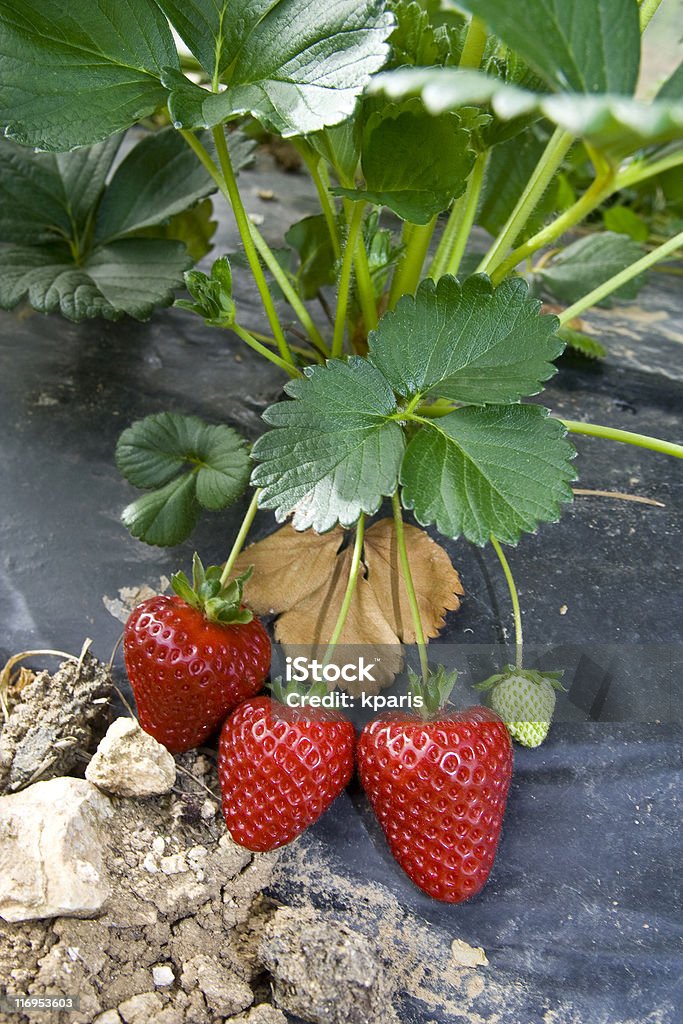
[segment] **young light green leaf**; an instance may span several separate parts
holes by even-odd
[[[563,250],[550,262],[537,271],[539,277],[556,298],[568,303],[576,302],[586,294],[642,257],[644,253],[642,246],[626,236],[610,232],[591,234],[573,243]],[[636,297],[644,282],[644,275],[638,275],[612,294],[611,298],[631,299]]]
[[[507,0],[459,0],[460,6],[484,20],[490,30],[514,51],[522,56],[553,89],[583,93],[608,93],[632,95],[637,81],[640,56],[640,29],[637,0],[526,0],[522,3],[511,3]]]
[[[213,220],[213,205],[211,199],[207,198],[191,208],[173,216],[167,224],[147,228],[135,234],[147,237],[166,238],[182,242],[187,249],[193,261],[197,262],[209,253],[212,247],[211,241],[218,227],[217,221]]]
[[[431,118],[419,102],[412,101],[405,107],[391,105],[371,114],[363,132],[361,164],[366,186],[360,189],[334,189],[335,193],[390,208],[402,219],[418,224],[425,224],[450,204],[451,200],[464,193],[467,178],[473,166],[475,155],[468,147],[469,134],[460,128],[460,120],[454,113]]]
[[[308,134],[340,122],[352,114],[357,98],[373,73],[383,65],[388,52],[386,41],[394,25],[381,0],[338,0],[333,5],[313,5],[307,0],[255,0],[246,7],[240,0],[225,0],[217,9],[222,15],[216,49],[226,91],[208,94],[176,72],[163,77],[171,92],[169,107],[173,121],[185,128],[209,127],[248,112],[262,122],[267,129],[283,136]],[[192,28],[195,48],[199,51],[201,34],[202,62],[209,59],[209,35],[204,24]],[[193,0],[204,12],[216,5]],[[210,31],[216,34],[216,21],[209,18]]]
[[[603,210],[603,222],[607,231],[625,235],[637,242],[646,242],[649,236],[649,229],[646,221],[628,207],[620,205],[615,205]]]
[[[214,262],[209,276],[198,270],[188,271],[185,275],[185,285],[195,301],[177,300],[175,306],[190,311],[204,318],[207,325],[215,327],[231,327],[235,321],[235,304],[232,298],[232,272],[229,259],[224,256]]]
[[[161,488],[143,495],[124,509],[121,515],[122,520],[132,536],[154,546],[173,546],[180,543],[188,537],[196,525],[200,514],[200,507],[196,499],[193,479],[185,476],[173,480]]]
[[[183,284],[183,273],[192,262],[185,247],[179,242],[148,238],[125,238],[93,251],[81,264],[76,265],[66,245],[25,246],[13,248],[0,246],[0,308],[11,309],[25,297],[35,310],[42,313],[58,312],[76,322],[96,316],[115,321],[126,314],[138,320],[147,320],[156,306],[171,304],[176,290]]]
[[[299,292],[304,299],[313,299],[324,285],[333,285],[336,281],[335,262],[335,255],[329,228],[324,216],[321,214],[307,217],[291,226],[285,235],[286,241],[299,253],[299,264],[296,274],[296,279]]]
[[[308,136],[306,140],[321,157],[328,162],[343,179],[353,181],[360,161],[361,150],[359,117],[355,114],[339,124],[331,126]]]
[[[67,150],[98,142],[151,114],[165,102],[166,93],[160,82],[162,67],[178,67],[178,57],[168,23],[154,0],[69,0],[68,4],[54,0],[0,0],[0,126],[7,136],[23,144],[53,151]]]
[[[461,40],[464,35],[465,18],[455,12],[451,12],[456,20],[454,24],[435,24],[431,16],[431,12],[415,0],[393,0],[391,6],[397,21],[396,27],[390,38],[392,50],[389,67],[399,67],[408,65],[421,66],[441,66],[457,63],[461,48]]]
[[[572,328],[565,325],[559,328],[557,333],[571,350],[572,349],[589,359],[597,359],[604,358],[608,354],[606,348],[594,338],[581,331]]]
[[[516,401],[521,397],[539,393],[543,382],[556,372],[552,362],[565,347],[555,334],[558,321],[554,316],[539,314],[540,302],[529,298],[527,284],[520,279],[510,279],[494,289],[487,277],[475,274],[461,285],[454,277],[444,276],[435,284],[430,278],[422,282],[415,296],[402,297],[393,312],[386,313],[369,339],[369,357],[387,379],[396,393],[407,399],[420,393],[476,404],[493,404]]]
[[[410,508],[421,525],[435,524],[442,534],[451,538],[462,536],[483,547],[493,534],[502,542],[515,544],[523,532],[533,532],[541,521],[554,521],[559,518],[561,504],[572,500],[570,481],[576,477],[570,461],[576,452],[566,439],[563,424],[547,416],[547,411],[537,405],[513,405],[483,407],[464,407],[421,428],[408,445],[401,468],[402,500],[405,507]]]
[[[377,511],[383,498],[395,490],[405,444],[399,423],[389,418],[396,410],[395,398],[383,375],[364,359],[353,357],[347,362],[332,360],[324,367],[306,368],[307,379],[288,382],[286,390],[293,400],[271,406],[264,415],[266,422],[274,428],[257,440],[251,453],[259,463],[252,475],[252,483],[263,489],[259,502],[262,507],[275,509],[279,522],[294,512],[294,528],[324,532],[337,525],[350,526],[356,522],[361,512],[372,514]]]

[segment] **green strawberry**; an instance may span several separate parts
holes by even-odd
[[[559,680],[563,672],[549,672],[544,674],[535,670],[524,670],[508,665],[503,673],[495,675],[474,687],[479,691],[492,690],[490,701],[491,706],[505,722],[513,738],[526,747],[535,748],[544,741],[548,733],[556,701],[555,690],[564,690]]]

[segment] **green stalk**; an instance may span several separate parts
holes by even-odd
[[[326,173],[323,169],[324,165],[321,157],[312,151],[310,147],[301,140],[296,140],[294,144],[305,163],[314,183],[328,228],[336,260],[341,258],[341,245],[337,226],[336,215],[329,189],[329,181],[325,181]]]
[[[343,351],[344,337],[354,256],[357,243],[362,227],[365,203],[359,202],[354,205],[345,246],[339,280],[337,305],[333,337],[332,352],[332,358],[341,358]]]
[[[608,296],[630,280],[673,253],[683,245],[683,231],[670,239],[604,282],[567,308],[559,315],[560,323],[564,325],[569,321]]]
[[[300,370],[291,362],[283,359],[271,351],[237,323],[233,323],[230,329],[253,350],[283,370],[292,378],[303,376]]]
[[[574,141],[574,136],[560,128],[556,128],[547,145],[538,163],[508,220],[499,233],[486,255],[477,268],[477,272],[491,275],[503,261],[506,252],[512,246],[536,207]]]
[[[253,523],[258,507],[258,501],[261,491],[260,489],[256,489],[243,520],[239,531],[224,567],[220,580],[221,586],[226,586],[235,563],[243,547],[250,529]]]
[[[399,494],[397,490],[392,497],[392,502],[397,543],[400,560],[418,648],[422,677],[426,681],[429,675],[429,670],[424,631],[407,552],[403,520]]]
[[[651,163],[635,160],[623,170],[619,172],[615,180],[614,191],[629,187],[656,175],[677,167],[683,164],[683,148]]]
[[[363,238],[361,237],[355,253],[355,267],[357,291],[366,331],[368,334],[378,326],[378,320],[377,303],[371,276],[367,252]]]
[[[389,297],[388,309],[393,309],[403,294],[414,294],[420,281],[424,263],[435,228],[437,221],[436,216],[424,225],[412,225],[406,251],[403,258],[395,270]]]
[[[640,26],[641,34],[644,32],[652,18],[661,4],[662,0],[641,0],[640,5]]]
[[[470,176],[464,196],[462,215],[448,260],[445,273],[455,276],[457,275],[474,222],[481,192],[488,153],[482,153],[477,157]]]
[[[323,363],[323,357],[313,348],[306,348],[290,343],[290,350],[308,360],[312,358],[319,363]],[[249,332],[252,337],[272,348],[278,348],[274,338],[260,332],[252,330]]]
[[[459,67],[477,69],[480,67],[487,39],[486,27],[483,21],[477,17],[472,17],[468,27],[459,63]]]
[[[572,433],[601,438],[629,444],[683,459],[683,445],[640,434],[596,424],[563,419],[559,421]]]
[[[509,589],[513,610],[515,633],[515,660],[517,671],[521,671],[523,666],[523,634],[520,604],[517,590],[513,575],[506,557],[497,538],[491,536],[491,542],[502,566]]]
[[[330,639],[327,652],[323,660],[323,664],[328,664],[341,635],[348,615],[356,587],[360,567],[364,536],[364,527],[365,517],[361,512],[356,528],[356,535],[347,585],[342,603],[332,635]]]

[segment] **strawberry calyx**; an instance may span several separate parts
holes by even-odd
[[[408,668],[409,690],[412,700],[412,705],[424,720],[436,720],[447,704],[459,673],[455,670],[448,670],[443,666],[439,666],[425,678],[418,676],[412,669]],[[422,704],[418,701],[415,698],[421,698]]]
[[[512,678],[524,678],[537,685],[545,682],[558,691],[566,692],[566,688],[560,682],[565,670],[544,672],[532,669],[520,669],[510,664],[504,667],[503,672],[492,675],[482,682],[473,685],[474,689],[483,692],[489,691],[501,683]]]
[[[274,700],[286,707],[290,707],[289,698],[293,696],[305,699],[313,697],[320,698],[330,695],[330,691],[327,685],[321,680],[310,684],[292,679],[285,684],[280,676],[271,681],[268,685]]]
[[[221,566],[212,566],[205,569],[197,553],[193,557],[192,583],[182,570],[172,576],[171,583],[174,593],[193,608],[200,612],[208,621],[224,624],[247,624],[253,620],[253,613],[242,605],[243,587],[252,574],[254,567],[250,567],[244,573],[227,583],[223,583]]]

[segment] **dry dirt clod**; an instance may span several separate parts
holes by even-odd
[[[85,772],[86,779],[106,792],[127,797],[144,797],[168,793],[176,781],[176,765],[173,757],[163,745],[142,730],[136,721],[128,717],[122,717],[115,720],[100,743]]]

